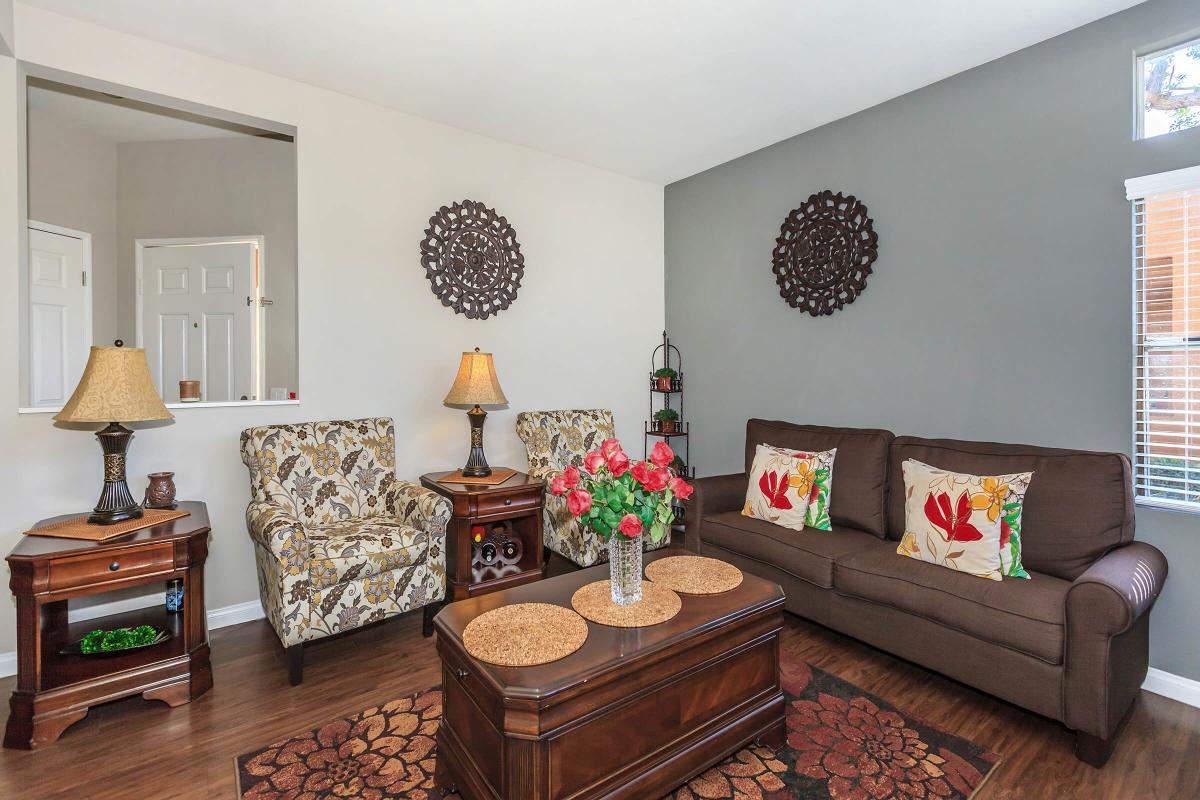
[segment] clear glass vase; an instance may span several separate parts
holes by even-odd
[[[629,605],[640,601],[642,597],[642,542],[640,536],[631,538],[614,531],[608,542],[608,551],[610,570],[611,598],[618,605]]]

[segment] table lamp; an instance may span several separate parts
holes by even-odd
[[[491,353],[482,353],[477,346],[473,352],[464,352],[453,384],[443,402],[448,407],[474,405],[467,413],[471,431],[471,444],[469,457],[461,475],[469,477],[485,477],[491,475],[492,470],[487,464],[483,447],[483,428],[487,413],[482,409],[482,405],[504,405],[508,402],[498,382]]]
[[[100,499],[88,519],[88,523],[109,524],[142,517],[143,511],[130,492],[126,480],[126,451],[134,432],[119,423],[174,419],[163,402],[152,380],[144,350],[140,348],[108,347],[92,346],[83,374],[74,392],[62,410],[54,416],[55,421],[77,423],[109,423],[96,433],[104,454],[104,482]]]

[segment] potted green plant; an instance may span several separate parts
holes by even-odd
[[[663,367],[658,369],[654,373],[654,377],[656,381],[656,389],[661,392],[669,392],[673,390],[673,381],[678,377],[678,373],[673,369],[669,367]]]
[[[654,413],[654,419],[659,423],[659,432],[668,434],[677,432],[679,416],[676,410],[669,408],[664,408]]]

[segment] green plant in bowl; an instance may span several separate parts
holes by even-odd
[[[144,646],[153,642],[158,635],[158,631],[153,627],[146,624],[132,628],[120,628],[106,631],[97,629],[90,632],[83,637],[80,642],[80,651],[86,654],[119,651]]]

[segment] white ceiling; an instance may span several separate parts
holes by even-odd
[[[1135,0],[398,0],[23,0],[29,3],[393,107],[413,114],[655,182],[669,183],[1134,5]]]
[[[79,94],[72,94],[31,86],[28,91],[28,109],[31,120],[46,115],[75,128],[88,131],[97,137],[117,143],[243,137],[247,134],[225,128],[131,107]]]

